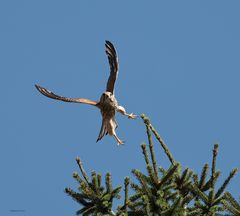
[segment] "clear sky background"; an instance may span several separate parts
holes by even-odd
[[[240,165],[239,123],[240,119],[240,27],[239,1],[80,1],[44,0],[40,1],[24,0],[0,1],[0,88],[1,102],[0,123],[1,135],[0,168],[1,172],[0,197],[0,215],[26,215],[30,216],[51,215],[73,215],[81,207],[63,192],[65,187],[78,188],[72,177],[72,172],[78,170],[75,160],[76,156],[81,156],[86,171],[90,174],[93,169],[101,173],[112,172],[114,186],[123,185],[124,176],[131,176],[131,168],[145,169],[140,144],[147,141],[144,124],[141,119],[134,121],[118,114],[117,119],[119,126],[117,130],[119,137],[126,141],[126,145],[118,147],[113,137],[106,137],[97,144],[96,140],[101,126],[101,117],[99,111],[91,106],[54,101],[39,94],[33,85],[37,83],[61,95],[87,98],[97,100],[105,89],[109,71],[108,61],[104,51],[104,39],[112,41],[117,48],[120,65],[119,77],[116,86],[116,95],[120,104],[130,112],[139,114],[144,113],[148,116],[167,144],[175,158],[187,167],[199,172],[206,161],[211,162],[213,144],[220,143],[217,165],[222,172],[221,183],[228,175],[231,169]],[[158,163],[167,168],[169,163],[159,145],[155,141]],[[237,199],[240,195],[239,187],[240,179],[239,173],[228,188]],[[16,209],[25,210],[17,213],[9,212]]]

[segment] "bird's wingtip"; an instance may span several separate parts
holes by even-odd
[[[35,84],[34,83],[35,88],[39,90],[40,86],[41,85]]]
[[[113,46],[112,42],[108,41],[110,40],[105,40],[105,44],[111,46]]]

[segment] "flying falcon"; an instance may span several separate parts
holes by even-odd
[[[39,92],[48,97],[53,99],[60,100],[66,102],[70,102],[87,104],[92,105],[100,109],[102,117],[102,123],[99,135],[97,139],[97,142],[103,138],[103,136],[109,134],[110,136],[114,136],[118,144],[122,144],[124,143],[116,134],[117,123],[115,117],[116,112],[120,112],[122,114],[126,116],[130,119],[135,119],[137,116],[132,113],[130,114],[127,113],[124,107],[120,106],[117,101],[114,94],[114,87],[116,79],[117,79],[119,66],[118,63],[117,53],[112,43],[106,40],[105,43],[105,51],[107,55],[110,67],[110,75],[107,83],[106,90],[101,96],[100,101],[93,101],[88,99],[80,98],[69,98],[57,95],[54,93],[38,85],[35,86]]]

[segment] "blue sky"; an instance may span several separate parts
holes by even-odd
[[[94,170],[103,174],[109,171],[113,174],[113,186],[122,185],[124,177],[131,175],[131,168],[145,169],[140,144],[147,141],[144,125],[140,119],[133,121],[118,115],[117,120],[119,125],[117,133],[127,143],[122,147],[117,147],[115,140],[108,136],[98,143],[96,141],[101,125],[101,117],[99,111],[86,105],[65,103],[52,100],[39,94],[34,87],[35,82],[63,96],[82,97],[97,100],[105,89],[109,68],[104,49],[105,38],[112,41],[117,48],[120,65],[119,77],[116,86],[116,95],[120,104],[124,106],[129,112],[144,113],[148,116],[167,144],[175,158],[187,167],[199,172],[204,164],[211,161],[213,144],[220,143],[217,165],[222,172],[222,181],[226,178],[232,168],[239,167],[240,161],[239,157],[240,87],[240,54],[239,1],[153,1],[149,2],[145,1],[71,1],[52,0],[48,1],[13,0],[0,2],[0,22],[1,124],[1,144],[0,159],[1,179],[0,192],[0,215],[74,215],[79,206],[63,192],[65,187],[69,186],[76,190],[77,185],[72,178],[73,171],[77,171],[75,160],[76,156],[80,156],[88,173]],[[159,164],[166,168],[169,164],[157,142],[155,147]],[[240,194],[239,187],[240,178],[238,174],[228,188],[237,198]],[[22,209],[26,212],[14,213],[9,210]]]

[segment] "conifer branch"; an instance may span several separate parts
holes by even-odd
[[[89,179],[83,167],[82,163],[79,156],[78,158],[77,156],[76,161],[77,163],[84,178],[87,183],[89,183]]]
[[[100,173],[99,175],[98,173],[97,176],[98,187],[102,189],[101,186],[102,182]]]
[[[92,183],[93,191],[98,195],[100,192],[98,183],[97,176],[95,171],[92,171],[92,175],[91,173],[92,179]]]
[[[83,181],[83,179],[79,176],[77,172],[74,172],[73,175],[73,177],[80,185]]]
[[[227,200],[236,208],[240,211],[240,202],[237,202],[229,192],[226,192],[224,195],[226,200]]]
[[[198,180],[199,182],[198,175],[197,174],[193,174],[192,179],[193,177],[193,183],[198,186],[199,184]]]
[[[198,185],[201,190],[205,184],[207,176],[208,170],[208,164],[205,164],[202,170],[200,179],[199,184],[200,185]]]
[[[229,192],[227,192],[224,194],[224,198],[226,199],[222,200],[222,202],[223,204],[226,209],[234,215],[239,216],[240,214],[240,203],[237,202]]]
[[[143,195],[142,198],[145,211],[145,215],[148,216],[150,216],[150,205],[148,197],[145,195]]]
[[[208,197],[195,185],[191,185],[190,188],[192,193],[197,196],[206,204],[208,204]]]
[[[207,181],[205,185],[203,185],[202,190],[202,191],[206,191],[210,189],[211,187],[212,189],[212,184],[213,186],[219,177],[220,176],[220,172],[218,170],[213,177],[212,179],[212,177]]]
[[[196,216],[203,215],[201,213],[201,209],[196,209],[189,211],[187,214],[187,216]]]
[[[160,136],[154,128],[150,122],[150,120],[143,114],[142,113],[141,117],[143,120],[146,126],[148,126],[151,131],[152,131],[156,138],[159,142],[164,150],[170,161],[174,166],[175,162],[175,161],[167,146],[164,142]]]
[[[146,144],[142,144],[141,146],[145,161],[145,162],[148,166],[150,163],[148,156],[148,154]]]
[[[124,208],[126,214],[127,212],[129,200],[128,193],[130,180],[129,177],[126,177],[124,183],[125,187],[124,191],[125,193]]]
[[[89,202],[85,201],[80,194],[75,192],[70,188],[65,188],[65,192],[70,196],[76,201],[81,204],[85,206],[89,206],[90,204]]]
[[[218,145],[214,144],[210,177],[208,179],[208,164],[204,165],[199,176],[188,168],[182,170],[180,164],[174,160],[166,145],[151,124],[149,119],[145,115],[141,115],[146,127],[147,134],[151,159],[148,154],[147,144],[142,144],[141,146],[146,165],[147,173],[145,174],[136,169],[131,170],[139,183],[130,182],[129,176],[124,179],[124,205],[118,206],[116,214],[112,209],[114,199],[119,199],[120,195],[121,187],[113,188],[111,174],[107,173],[105,177],[105,184],[102,185],[102,176],[94,171],[91,172],[91,177],[89,178],[83,167],[81,160],[78,156],[76,160],[82,175],[80,176],[74,171],[73,178],[78,182],[78,193],[69,188],[64,189],[66,193],[83,207],[76,214],[87,216],[93,215],[100,216],[108,215],[113,216],[144,216],[148,215],[159,216],[189,216],[193,215],[200,216],[223,216],[226,210],[235,215],[240,215],[240,204],[234,199],[230,193],[223,194],[232,178],[236,175],[238,169],[233,169],[228,176],[219,189],[215,193],[215,186],[221,171],[216,171],[216,160],[218,152]],[[160,144],[172,165],[168,168],[164,168],[157,165],[152,138],[152,132]],[[133,190],[133,194],[129,197],[129,184]]]
[[[147,184],[148,180],[147,177],[139,171],[137,170],[133,170],[132,172],[136,177],[140,183],[142,187],[141,190],[142,195],[145,194],[149,197],[151,196],[151,191],[148,187],[148,182]]]
[[[111,215],[115,215],[112,209],[112,203],[114,198],[120,198],[119,194],[121,189],[121,187],[112,188],[112,184],[111,177],[110,173],[107,173],[105,181],[106,183],[106,189],[101,186],[101,175],[96,173],[95,171],[92,171],[91,178],[91,182],[83,168],[82,164],[79,158],[76,159],[77,163],[83,176],[84,176],[84,180],[76,173],[73,174],[73,177],[78,181],[80,185],[79,187],[80,193],[75,193],[72,189],[68,188],[64,189],[66,193],[83,206],[78,212],[77,210],[77,215]]]
[[[149,126],[146,125],[147,134],[149,143],[149,146],[151,157],[153,167],[156,177],[158,177],[157,167],[156,162],[154,151],[153,143],[151,133]]]
[[[187,169],[184,170],[181,176],[180,175],[176,175],[175,180],[176,188],[183,197],[184,198],[186,197],[189,192],[189,188],[192,183],[191,177],[192,177],[193,172],[187,168]]]
[[[223,193],[230,181],[236,174],[238,170],[237,168],[236,168],[232,170],[227,178],[219,189],[216,194],[216,198],[217,198]]]
[[[150,164],[149,166],[148,164],[147,168],[149,177],[150,177],[151,182],[154,187],[156,187],[158,184],[159,183],[158,178],[155,174]]]
[[[170,168],[167,172],[161,179],[160,184],[159,182],[159,186],[164,184],[170,180],[170,179],[175,173],[179,167],[180,166],[178,162],[177,164],[175,164],[172,166]]]
[[[211,188],[208,195],[208,200],[207,205],[209,206],[213,206],[213,204],[215,196],[215,192],[213,188]]]
[[[111,174],[109,173],[107,173],[106,176],[105,180],[106,178],[106,188],[108,193],[110,193],[112,190],[112,185]]]
[[[142,188],[138,185],[135,183],[131,183],[132,190],[133,188],[136,192],[136,194],[132,196],[131,195],[131,199],[130,197],[131,201],[136,201],[142,193]]]
[[[165,175],[166,171],[163,167],[159,166],[158,169],[161,174],[161,175]]]
[[[218,152],[218,144],[215,144],[214,147],[213,152],[212,167],[212,173],[211,178],[212,180],[211,185],[212,183],[211,187],[214,188],[215,184],[214,183],[214,179],[216,171],[216,160]]]

